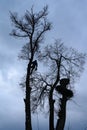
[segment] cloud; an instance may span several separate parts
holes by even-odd
[[[23,130],[24,126],[24,106],[23,97],[24,95],[21,89],[16,82],[17,79],[14,79],[14,77],[17,78],[19,74],[18,74],[15,70],[13,74],[11,74],[12,68],[10,72],[10,70],[8,70],[9,74],[8,72],[6,76],[3,75],[1,71],[0,72],[0,92],[1,90],[0,95],[0,120],[1,118],[0,125],[0,129],[4,130],[7,129],[13,129],[11,130],[22,128]]]

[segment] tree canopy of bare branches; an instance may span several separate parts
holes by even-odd
[[[38,90],[38,94],[36,102],[36,108],[45,101],[48,101],[49,109],[49,130],[53,130],[54,128],[54,110],[57,114],[58,112],[58,94],[56,90],[56,88],[59,84],[61,79],[66,78],[67,78],[71,81],[70,82],[69,86],[68,86],[70,90],[67,91],[71,92],[69,93],[73,95],[72,90],[73,83],[77,81],[77,79],[81,76],[84,66],[86,55],[86,54],[78,52],[78,51],[72,48],[69,48],[64,45],[61,40],[56,40],[54,44],[48,45],[47,45],[39,55],[38,57],[40,61],[44,62],[47,66],[48,68],[48,72],[45,73],[47,74],[41,75],[41,74],[36,76],[37,78],[36,80],[37,86],[40,86],[36,89]],[[33,105],[35,106],[35,101]],[[57,115],[58,117],[58,114]]]
[[[36,59],[35,59],[39,49],[40,45],[44,39],[44,34],[51,29],[51,24],[47,19],[48,12],[48,8],[46,5],[40,12],[36,13],[35,13],[33,8],[31,8],[31,11],[29,11],[27,10],[23,17],[19,17],[17,13],[11,13],[10,11],[10,17],[13,24],[14,28],[10,34],[11,36],[21,38],[26,38],[28,43],[23,46],[20,54],[19,57],[20,58],[28,61],[25,83],[25,100],[24,98],[25,106],[25,115],[26,119],[25,124],[26,128],[24,129],[28,130],[32,130],[31,119],[31,90],[33,89],[31,83],[32,82],[31,78],[33,74],[34,74],[38,67],[38,63]]]
[[[77,81],[77,79],[81,74],[83,70],[84,66],[85,60],[86,55],[77,51],[76,49],[66,47],[62,42],[61,40],[56,40],[53,44],[49,45],[48,45],[44,48],[41,49],[40,46],[43,42],[44,40],[44,36],[47,31],[51,30],[51,24],[48,20],[47,18],[48,12],[48,8],[46,5],[40,12],[36,13],[32,7],[30,11],[26,11],[23,17],[19,17],[17,13],[14,13],[10,12],[10,17],[14,27],[11,33],[10,34],[11,36],[19,38],[23,38],[27,40],[27,43],[23,45],[20,55],[19,53],[19,58],[23,60],[27,60],[28,64],[27,65],[26,75],[25,80],[23,85],[25,86],[25,100],[24,98],[25,106],[25,129],[28,130],[32,130],[31,115],[31,109],[33,113],[34,112],[39,108],[45,106],[45,104],[48,104],[49,108],[49,130],[54,130],[54,113],[55,111],[55,116],[58,117],[58,96],[60,96],[59,92],[59,88],[57,89],[60,83],[61,79],[66,78],[70,79],[70,84],[68,87],[72,98],[73,92],[71,91],[72,89],[72,84]],[[39,62],[45,63],[47,68],[47,72],[43,74],[36,71],[38,68],[38,62],[41,63]],[[36,55],[37,57],[39,59],[36,59]],[[66,104],[66,100],[64,103]],[[44,66],[43,69],[44,71]],[[58,126],[56,129],[57,130]]]

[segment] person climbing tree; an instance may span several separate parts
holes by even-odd
[[[31,73],[32,73],[34,69],[36,72],[38,65],[37,60],[34,60],[31,64]]]

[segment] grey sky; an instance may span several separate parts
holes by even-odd
[[[32,5],[34,6],[35,10],[40,10],[42,9],[44,5],[48,4],[49,8],[49,13],[48,17],[50,21],[51,21],[53,25],[53,30],[52,28],[51,32],[47,33],[46,39],[48,43],[53,43],[54,39],[56,39],[61,38],[64,43],[68,46],[73,47],[82,52],[86,52],[87,48],[87,1],[85,0],[84,1],[80,0],[44,0],[46,1],[38,0],[39,1],[33,0],[28,0],[24,1],[18,0],[0,0],[0,53],[0,101],[1,105],[0,110],[0,130],[20,130],[18,129],[24,130],[24,104],[23,100],[24,94],[19,85],[21,78],[24,74],[25,70],[25,65],[22,61],[18,61],[18,60],[17,56],[20,51],[22,45],[24,45],[24,41],[12,38],[12,37],[8,36],[12,29],[12,25],[10,19],[9,11],[16,12],[18,12],[21,16],[25,11],[30,9]],[[87,123],[87,101],[86,103],[87,95],[86,81],[87,79],[87,62],[85,65],[85,69],[79,81],[78,80],[75,86],[75,95],[74,99],[70,102],[68,102],[67,108],[68,108],[67,112],[67,116],[66,129],[70,124],[70,130],[81,130],[85,128]],[[45,129],[48,128],[47,120],[41,116],[39,122],[40,128],[42,129],[41,125],[42,127],[43,125],[43,130],[47,130]],[[37,116],[33,117],[35,127],[36,126],[37,127]],[[35,130],[37,130],[37,128],[35,128]]]

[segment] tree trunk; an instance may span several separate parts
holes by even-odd
[[[53,99],[53,89],[51,88],[49,96],[49,110],[50,108],[49,112],[50,110],[49,117],[49,130],[54,130],[54,103],[55,101]]]
[[[30,97],[31,93],[30,80],[30,65],[29,63],[27,69],[26,82],[26,90],[25,95],[26,93],[25,98],[25,130],[32,130],[31,119],[31,108]]]
[[[64,130],[65,123],[66,117],[66,104],[67,100],[66,97],[62,96],[64,97],[60,98],[60,108],[58,114],[59,119],[57,121],[56,130]]]

